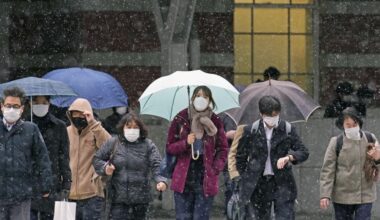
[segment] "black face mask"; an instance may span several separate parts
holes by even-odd
[[[87,118],[73,117],[72,120],[73,123],[76,128],[80,130],[85,129],[83,128],[87,127],[88,123],[86,119]]]

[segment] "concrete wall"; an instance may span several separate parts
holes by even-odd
[[[299,123],[295,125],[304,143],[308,148],[310,152],[310,156],[308,160],[301,165],[294,167],[294,174],[296,178],[298,189],[298,196],[296,208],[297,212],[297,219],[331,219],[332,209],[325,211],[319,210],[319,175],[323,160],[325,150],[331,137],[341,132],[335,126],[335,119],[323,119],[323,110],[317,110],[311,117],[307,123]],[[159,120],[144,116],[145,121],[149,127],[151,137],[162,151],[165,145],[168,122]],[[364,129],[372,132],[378,137],[380,137],[380,125],[377,121],[376,114],[380,113],[380,109],[376,108],[373,109],[369,108],[367,119],[364,119]],[[163,203],[155,201],[154,205],[156,208],[172,210],[173,208],[172,190],[164,193]],[[224,193],[223,178],[221,174],[219,183],[220,191],[216,197],[214,203],[214,207],[218,209],[222,209],[224,201]],[[380,218],[380,209],[373,208],[375,219]],[[380,207],[380,200],[373,205],[376,207]]]

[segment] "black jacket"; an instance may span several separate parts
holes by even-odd
[[[308,150],[301,141],[293,126],[289,134],[287,135],[285,121],[280,121],[279,126],[274,128],[271,143],[270,159],[274,174],[275,181],[277,185],[278,193],[282,199],[287,199],[291,200],[297,198],[297,192],[296,183],[292,171],[292,166],[289,165],[282,169],[277,169],[277,163],[278,159],[289,154],[293,155],[296,160],[292,164],[297,164],[303,162],[308,158],[309,154]],[[250,134],[249,138],[244,147],[239,145],[238,146],[236,157],[236,162],[238,170],[241,176],[241,200],[245,202],[249,201],[252,194],[257,186],[258,181],[263,175],[268,154],[266,135],[263,123],[261,119],[257,132]],[[243,137],[239,140],[241,141],[245,138],[243,133]]]
[[[39,117],[33,116],[33,122],[37,124],[44,139],[49,155],[51,161],[51,165],[53,178],[53,187],[50,194],[50,199],[37,199],[32,202],[32,209],[37,210],[48,212],[54,212],[54,201],[64,199],[59,197],[62,190],[70,190],[71,182],[71,171],[69,165],[69,144],[67,131],[65,123],[57,118],[52,114],[48,113],[45,117]]]
[[[111,162],[116,167],[111,180],[111,186],[114,191],[112,201],[116,203],[135,204],[148,203],[152,200],[150,189],[151,189],[150,180],[152,176],[156,182],[166,182],[166,178],[159,176],[159,169],[161,158],[157,147],[150,139],[139,139],[135,142],[132,143],[127,141],[124,137],[116,136],[107,141],[96,153],[93,159],[93,164],[97,173],[100,175],[105,175],[105,163],[109,160],[114,144],[116,144],[115,152],[113,155]]]
[[[52,177],[51,164],[45,144],[37,126],[32,123],[19,120],[9,132],[1,119],[0,122],[0,191],[0,201],[7,203],[22,201],[33,197],[36,189],[38,187],[38,197],[42,196],[42,193],[50,192],[52,184]]]

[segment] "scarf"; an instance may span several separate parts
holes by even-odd
[[[189,110],[192,118],[191,121],[191,132],[195,133],[195,135],[197,139],[201,139],[204,135],[204,131],[206,131],[207,135],[212,136],[213,136],[217,133],[217,129],[213,122],[211,121],[211,117],[213,113],[211,109],[209,108],[202,112],[197,112],[192,105]]]

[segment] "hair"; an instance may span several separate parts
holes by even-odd
[[[124,128],[125,124],[127,124],[133,121],[137,124],[140,130],[140,138],[144,139],[147,137],[148,133],[148,131],[145,125],[136,114],[130,112],[126,114],[121,118],[116,127],[118,133],[122,136],[124,135]]]
[[[261,114],[272,115],[273,112],[280,112],[281,110],[281,104],[279,100],[276,97],[272,96],[265,96],[259,99],[259,110]]]
[[[277,80],[280,76],[281,75],[279,70],[276,68],[272,66],[269,67],[265,70],[263,74],[264,80],[268,80],[269,78],[272,79]]]
[[[46,95],[40,95],[44,97],[45,97],[48,102],[50,103],[50,101],[51,97]],[[33,96],[32,99],[32,101],[35,101],[37,97],[40,97],[38,96]]]
[[[20,98],[21,104],[22,105],[24,105],[25,99],[25,94],[24,90],[18,87],[13,87],[11,88],[7,88],[3,90],[3,97],[1,101],[4,104],[5,99],[8,97],[16,97]]]
[[[193,101],[195,98],[197,94],[201,89],[203,92],[209,99],[212,104],[212,108],[213,110],[216,106],[216,104],[212,96],[212,93],[210,89],[206,86],[199,86],[195,88],[192,95],[191,100]]]

